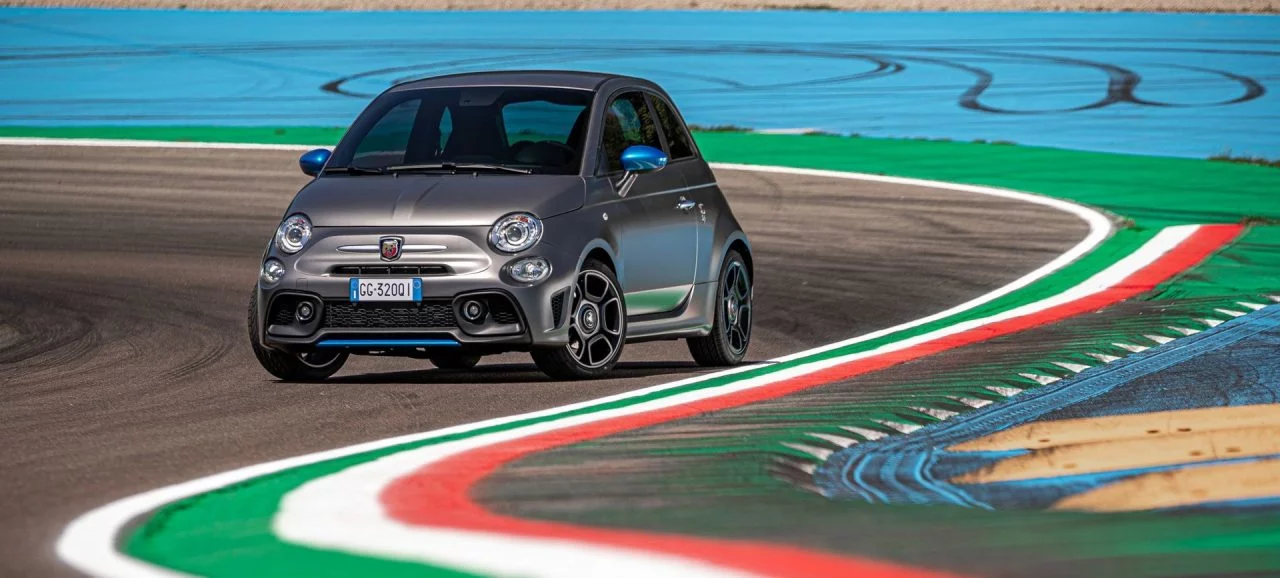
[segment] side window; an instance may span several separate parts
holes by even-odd
[[[352,164],[358,166],[385,166],[403,163],[417,114],[422,104],[421,99],[411,99],[398,104],[386,113],[369,131],[360,143],[352,158]]]
[[[620,95],[611,102],[605,112],[601,150],[608,173],[622,171],[621,154],[627,147],[635,145],[646,145],[661,149],[661,145],[652,113],[643,94],[639,92],[629,92]]]
[[[668,153],[672,160],[694,157],[694,150],[691,137],[670,105],[662,98],[655,96],[650,97],[654,106],[656,114],[670,149]]]

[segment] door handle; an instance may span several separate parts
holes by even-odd
[[[682,211],[687,212],[691,210],[695,207],[697,203],[695,201],[686,199],[685,197],[681,197],[675,208]]]

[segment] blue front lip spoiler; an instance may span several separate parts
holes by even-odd
[[[460,345],[457,341],[450,339],[415,339],[397,340],[375,339],[331,339],[318,342],[315,347],[445,347],[456,347]]]

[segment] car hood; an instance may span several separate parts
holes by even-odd
[[[569,175],[399,175],[325,176],[314,180],[299,192],[290,208],[289,213],[305,213],[316,227],[336,226],[489,226],[502,216],[512,212],[529,212],[540,218],[547,218],[581,208],[585,198],[584,182],[580,177]]]

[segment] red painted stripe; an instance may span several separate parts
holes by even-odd
[[[1087,297],[1026,316],[1002,321],[900,350],[847,363],[772,384],[683,405],[614,418],[535,435],[497,445],[475,449],[429,465],[411,475],[392,482],[380,496],[388,515],[402,523],[543,538],[554,538],[664,553],[769,576],[803,578],[818,576],[907,577],[935,577],[949,574],[883,562],[835,555],[795,547],[755,541],[741,541],[579,526],[554,522],[519,519],[489,512],[471,499],[470,492],[475,485],[501,467],[530,454],[648,426],[777,397],[811,387],[864,374],[947,350],[995,338],[1103,308],[1143,293],[1196,264],[1236,237],[1243,228],[1236,225],[1204,226],[1178,246],[1116,286]]]

